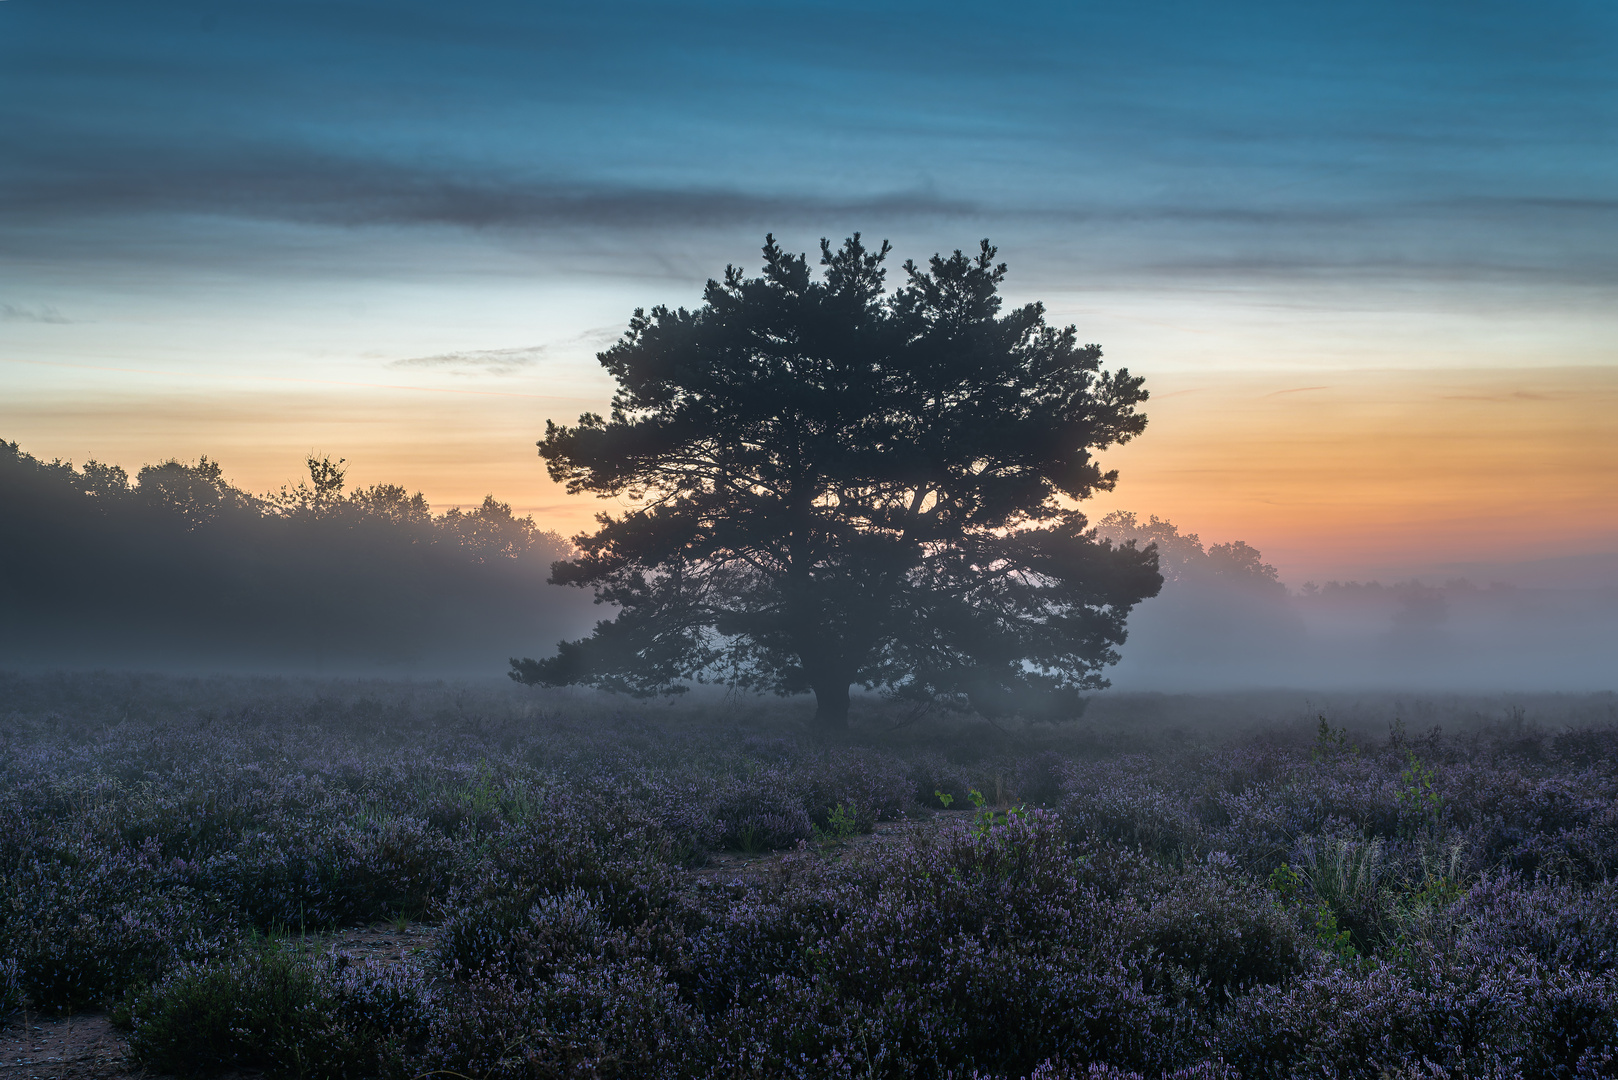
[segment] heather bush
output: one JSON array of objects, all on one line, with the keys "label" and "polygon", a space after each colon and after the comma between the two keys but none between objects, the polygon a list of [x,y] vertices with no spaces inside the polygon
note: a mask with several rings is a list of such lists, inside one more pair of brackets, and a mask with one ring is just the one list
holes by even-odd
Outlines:
[{"label": "heather bush", "polygon": [[416,1058],[414,1067],[499,1080],[540,1077],[652,1077],[689,1075],[686,1065],[702,1044],[703,1024],[660,967],[642,958],[631,957],[605,962],[577,964],[541,980],[495,963],[479,969],[473,977],[446,990],[431,1036]]},{"label": "heather bush", "polygon": [[904,818],[915,806],[911,769],[906,763],[890,755],[847,750],[816,755],[802,764],[805,786],[805,807],[815,825],[825,827],[832,811],[840,806],[852,809],[860,832],[869,832],[877,822]]},{"label": "heather bush", "polygon": [[811,820],[800,798],[772,769],[742,780],[734,781],[716,798],[711,812],[716,823],[721,844],[750,853],[790,847],[811,836]]},{"label": "heather bush", "polygon": [[964,805],[970,790],[977,784],[965,767],[948,761],[941,753],[923,750],[911,761],[909,770],[910,778],[909,792],[911,804],[931,809],[940,809],[939,794],[946,795]]},{"label": "heather bush", "polygon": [[64,1012],[99,1005],[132,984],[154,979],[176,963],[221,955],[235,936],[230,922],[215,915],[159,861],[128,852],[114,854],[92,850],[58,849],[50,861],[36,860],[9,868],[1,893],[5,918],[0,924],[0,953],[9,954],[14,966],[7,976],[35,1009]]},{"label": "heather bush", "polygon": [[1177,1059],[1203,1024],[1192,1008],[1151,993],[1139,964],[1108,949],[1101,921],[1104,899],[1085,863],[1070,851],[1068,834],[1053,816],[1034,814],[979,833],[955,826],[882,866],[828,867],[809,855],[791,857],[784,878],[733,904],[722,921],[698,934],[691,954],[699,1000],[708,1003],[726,1074],[946,1076],[971,1068],[1020,1077],[1057,1052],[1077,1061],[1114,1060],[1152,1068]]},{"label": "heather bush", "polygon": [[434,953],[436,967],[454,979],[469,980],[490,967],[519,974],[525,982],[541,981],[602,956],[606,949],[605,930],[599,908],[583,890],[575,888],[560,894],[541,894],[531,902],[526,894],[511,894],[489,897],[453,912],[441,927]]},{"label": "heather bush", "polygon": [[1526,954],[1549,966],[1604,974],[1618,971],[1618,883],[1605,882],[1590,887],[1549,879],[1524,880],[1520,875],[1506,872],[1487,875],[1459,898],[1450,915],[1460,929],[1459,937],[1466,947],[1488,954]]},{"label": "heather bush", "polygon": [[1545,967],[1506,956],[1467,962],[1438,957],[1410,967],[1382,962],[1360,968],[1320,969],[1285,987],[1267,987],[1241,999],[1224,1018],[1220,1041],[1227,1059],[1240,1064],[1247,1077],[1288,1077],[1304,1074],[1375,1078],[1425,1068],[1463,1076],[1610,1076],[1618,1046],[1618,984],[1612,977]]},{"label": "heather bush", "polygon": [[1167,879],[1145,907],[1116,908],[1109,934],[1122,953],[1140,954],[1149,984],[1169,990],[1187,976],[1224,999],[1257,986],[1277,984],[1303,970],[1309,958],[1310,940],[1292,917],[1259,886],[1223,873],[1195,867]]}]

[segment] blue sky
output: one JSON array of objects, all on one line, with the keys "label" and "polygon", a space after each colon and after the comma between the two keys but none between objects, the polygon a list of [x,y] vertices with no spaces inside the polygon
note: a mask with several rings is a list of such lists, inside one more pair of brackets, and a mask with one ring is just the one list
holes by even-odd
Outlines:
[{"label": "blue sky", "polygon": [[[1261,369],[1282,379],[1317,371],[1612,367],[1618,355],[1618,5],[1607,3],[958,5],[393,3],[125,3],[0,1],[0,367],[2,435],[62,457],[215,453],[224,439],[249,481],[296,467],[295,445],[342,442],[452,502],[532,473],[507,495],[523,506],[554,507],[525,434],[606,394],[590,356],[638,304],[695,302],[701,281],[732,261],[751,264],[766,229],[800,250],[855,230],[893,238],[902,258],[994,239],[1011,267],[1014,299],[1040,298],[1118,361],[1164,382]],[[459,448],[438,473],[404,449],[433,424]]]}]

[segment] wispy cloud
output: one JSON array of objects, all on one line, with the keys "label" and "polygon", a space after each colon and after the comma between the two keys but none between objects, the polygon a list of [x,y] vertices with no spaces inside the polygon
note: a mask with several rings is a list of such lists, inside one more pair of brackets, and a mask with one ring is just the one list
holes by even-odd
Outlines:
[{"label": "wispy cloud", "polygon": [[[486,170],[467,170],[328,154],[296,146],[245,146],[212,148],[132,147],[121,154],[102,144],[88,160],[72,152],[44,153],[0,173],[0,218],[22,223],[105,215],[189,214],[334,225],[455,226],[483,229],[569,226],[622,227],[780,223],[825,216],[882,218],[974,214],[981,212],[975,203],[944,198],[930,191],[895,191],[836,198],[788,193],[760,193],[717,186],[644,186],[558,181]],[[105,167],[110,156],[127,163],[116,170]]]},{"label": "wispy cloud", "polygon": [[74,321],[61,314],[57,309],[49,305],[43,305],[36,307],[23,307],[0,302],[0,321],[29,322],[51,324],[68,324]]},{"label": "wispy cloud", "polygon": [[527,347],[491,350],[457,351],[395,360],[384,365],[390,369],[423,369],[444,371],[456,374],[476,374],[509,375],[528,369],[538,363],[549,351],[546,346]]},{"label": "wispy cloud", "polygon": [[435,370],[460,375],[511,375],[530,369],[545,359],[561,357],[579,351],[594,351],[616,340],[621,330],[609,327],[597,327],[562,341],[525,347],[485,350],[460,350],[390,361],[384,367],[397,370]]}]

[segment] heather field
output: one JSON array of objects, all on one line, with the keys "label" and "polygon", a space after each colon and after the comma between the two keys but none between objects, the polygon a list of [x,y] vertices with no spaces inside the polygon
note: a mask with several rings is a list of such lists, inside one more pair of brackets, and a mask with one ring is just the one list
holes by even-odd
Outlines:
[{"label": "heather field", "polygon": [[1082,718],[1059,725],[998,725],[859,701],[846,739],[814,738],[803,703],[716,696],[671,704],[501,686],[66,675],[0,677],[0,995],[11,1020],[102,1014],[121,1032],[122,1071],[185,1076],[542,1078],[547,1077],[1558,1077],[1618,1075],[1618,699],[1610,695],[1505,698],[1098,695]]}]

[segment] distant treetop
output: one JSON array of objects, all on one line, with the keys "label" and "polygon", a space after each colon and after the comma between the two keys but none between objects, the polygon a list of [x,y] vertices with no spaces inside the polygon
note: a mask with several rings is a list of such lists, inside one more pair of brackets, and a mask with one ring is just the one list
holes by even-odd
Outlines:
[{"label": "distant treetop", "polygon": [[1216,578],[1269,591],[1285,593],[1285,586],[1279,581],[1277,568],[1262,561],[1262,553],[1242,540],[1204,547],[1197,533],[1181,534],[1175,525],[1154,515],[1142,524],[1132,511],[1111,511],[1097,522],[1098,534],[1119,543],[1132,542],[1141,545],[1154,545],[1158,553],[1160,568],[1166,580]]}]

